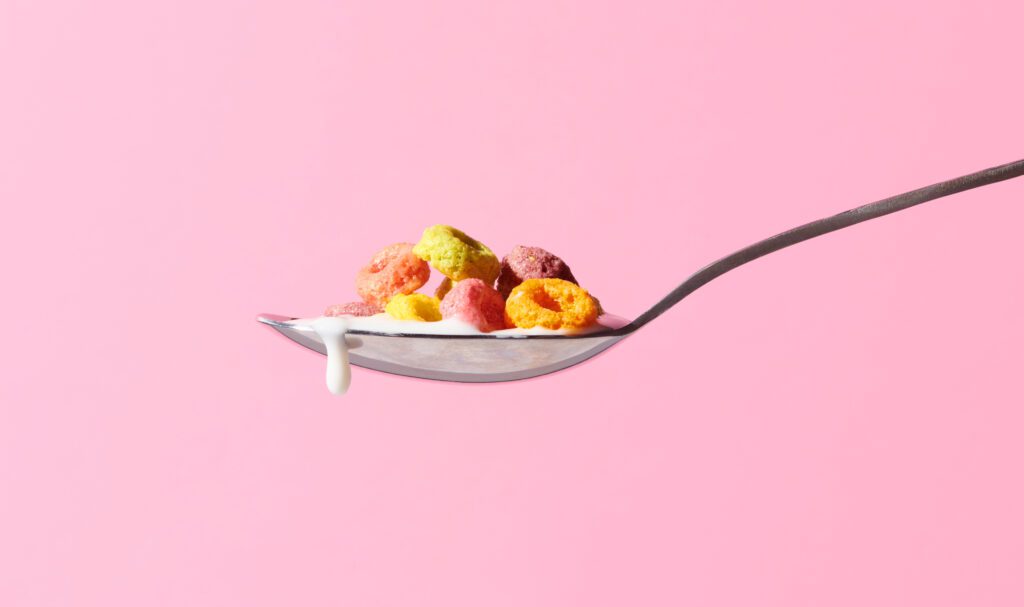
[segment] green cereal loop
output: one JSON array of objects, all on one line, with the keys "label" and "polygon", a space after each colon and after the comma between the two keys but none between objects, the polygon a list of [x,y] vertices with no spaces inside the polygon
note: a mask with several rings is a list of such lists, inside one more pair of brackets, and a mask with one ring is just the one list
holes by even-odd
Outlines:
[{"label": "green cereal loop", "polygon": [[463,280],[469,278],[477,278],[492,286],[500,271],[500,262],[493,252],[482,243],[453,227],[446,225],[434,225],[425,230],[421,239],[413,249],[413,253],[428,263],[453,281]]}]

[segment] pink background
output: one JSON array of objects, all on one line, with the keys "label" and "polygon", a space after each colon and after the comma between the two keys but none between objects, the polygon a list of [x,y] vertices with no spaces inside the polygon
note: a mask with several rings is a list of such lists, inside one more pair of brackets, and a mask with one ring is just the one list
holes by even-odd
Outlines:
[{"label": "pink background", "polygon": [[351,276],[384,243],[415,239],[428,223],[454,222],[501,252],[518,243],[543,245],[567,257],[581,281],[618,314],[637,315],[700,265],[764,236],[863,202],[1024,156],[1021,2],[776,2],[330,2],[1,0],[0,5],[0,187],[4,292],[0,437],[0,604],[7,606],[176,606],[873,605],[1024,605],[1022,313],[1024,181],[1005,183],[937,202],[784,251],[719,279],[597,361],[545,379],[495,386],[429,383],[356,370],[351,394],[341,401],[326,394],[321,358],[282,341],[253,319],[261,311],[308,315],[353,296]]}]

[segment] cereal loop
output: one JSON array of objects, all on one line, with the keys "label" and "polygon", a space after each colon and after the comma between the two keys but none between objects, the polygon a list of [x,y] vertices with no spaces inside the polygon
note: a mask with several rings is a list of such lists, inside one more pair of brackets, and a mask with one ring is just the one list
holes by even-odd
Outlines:
[{"label": "cereal loop", "polygon": [[437,298],[443,301],[446,296],[451,290],[453,287],[453,283],[449,277],[445,277],[442,281],[437,287],[434,294]]},{"label": "cereal loop", "polygon": [[440,307],[441,316],[445,319],[457,319],[473,326],[483,332],[488,332],[505,329],[505,301],[497,291],[479,279],[466,279],[457,283],[442,301]]},{"label": "cereal loop", "polygon": [[435,225],[426,229],[421,239],[413,248],[414,253],[453,281],[458,281],[470,278],[477,278],[492,286],[500,271],[500,262],[492,251],[482,243],[453,227],[445,225]]},{"label": "cereal loop", "polygon": [[546,250],[539,247],[517,245],[512,250],[502,261],[496,287],[503,297],[507,297],[511,291],[525,280],[535,278],[557,278],[578,284],[569,267],[562,259]]},{"label": "cereal loop", "polygon": [[382,306],[395,295],[411,293],[425,284],[429,278],[430,270],[428,264],[413,253],[413,245],[409,243],[397,243],[384,248],[375,255],[369,264],[358,272],[356,280],[356,291],[367,304]]},{"label": "cereal loop", "polygon": [[327,308],[323,315],[326,316],[340,316],[347,315],[360,317],[371,316],[380,313],[384,311],[382,306],[376,304],[372,304],[360,301],[333,305]]},{"label": "cereal loop", "polygon": [[424,294],[414,293],[409,295],[403,294],[395,295],[387,304],[385,308],[386,313],[396,319],[401,320],[428,322],[434,322],[442,319],[439,307],[440,301],[436,298]]},{"label": "cereal loop", "polygon": [[510,326],[527,329],[537,327],[552,329],[580,329],[596,323],[599,307],[586,290],[571,282],[555,278],[542,279],[527,279],[513,289],[507,299],[505,309],[506,323]]}]

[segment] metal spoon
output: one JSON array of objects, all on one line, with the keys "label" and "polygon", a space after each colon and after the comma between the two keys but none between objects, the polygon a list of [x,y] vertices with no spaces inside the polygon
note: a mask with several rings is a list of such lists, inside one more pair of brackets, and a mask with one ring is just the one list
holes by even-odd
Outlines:
[{"label": "metal spoon", "polygon": [[[402,335],[352,331],[347,335],[351,364],[388,373],[434,380],[466,382],[498,382],[524,379],[552,373],[585,361],[608,349],[666,311],[695,290],[729,271],[765,255],[810,239],[948,195],[1024,175],[1024,160],[1019,160],[887,198],[791,229],[751,245],[709,264],[692,275],[650,309],[631,322],[607,315],[598,320],[609,328],[582,335],[535,335],[512,338],[489,335]],[[322,354],[325,348],[315,333],[297,328],[287,323],[291,317],[263,313],[258,319],[297,343]]]}]

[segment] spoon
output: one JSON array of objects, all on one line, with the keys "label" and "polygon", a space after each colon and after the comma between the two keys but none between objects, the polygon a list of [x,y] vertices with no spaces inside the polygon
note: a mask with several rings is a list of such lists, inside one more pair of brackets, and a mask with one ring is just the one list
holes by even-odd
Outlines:
[{"label": "spoon", "polygon": [[[602,316],[599,321],[605,328],[592,332],[574,335],[525,335],[513,337],[489,334],[449,335],[396,334],[353,330],[346,335],[350,364],[387,373],[434,380],[465,382],[495,382],[519,380],[544,375],[570,367],[596,356],[632,334],[708,282],[736,268],[765,255],[810,239],[948,195],[1024,175],[1024,159],[904,193],[805,224],[758,242],[724,257],[698,270],[651,308],[632,321],[609,315]],[[257,319],[299,344],[322,354],[327,352],[322,340],[315,332],[288,323],[293,317],[262,313]]]}]

